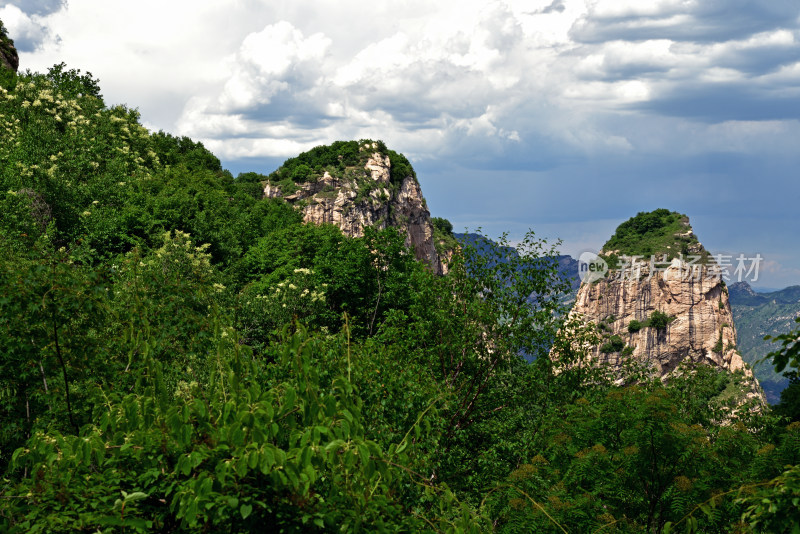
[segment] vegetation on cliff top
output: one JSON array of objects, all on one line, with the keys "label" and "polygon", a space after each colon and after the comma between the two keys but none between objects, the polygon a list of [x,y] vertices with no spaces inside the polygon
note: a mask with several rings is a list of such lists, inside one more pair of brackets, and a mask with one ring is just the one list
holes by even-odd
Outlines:
[{"label": "vegetation on cliff top", "polygon": [[608,262],[611,269],[619,266],[619,256],[638,256],[646,262],[650,261],[651,255],[662,259],[666,254],[666,259],[670,260],[681,255],[685,257],[694,254],[701,256],[701,262],[707,262],[708,254],[700,245],[690,226],[688,216],[665,209],[658,209],[651,212],[641,212],[619,225],[614,234],[602,247],[602,255]]},{"label": "vegetation on cliff top", "polygon": [[432,216],[431,220],[433,227],[433,239],[436,250],[440,255],[453,252],[459,248],[459,242],[453,232],[453,227],[451,222],[446,219]]},{"label": "vegetation on cliff top", "polygon": [[407,158],[403,155],[387,148],[384,142],[379,140],[362,139],[358,141],[336,141],[329,145],[320,145],[287,160],[275,171],[269,175],[270,181],[281,182],[288,179],[295,183],[314,181],[320,178],[327,172],[332,176],[343,178],[348,168],[359,171],[358,175],[363,174],[363,168],[369,158],[376,152],[389,157],[391,166],[390,175],[390,184],[399,187],[404,179],[408,177],[416,178],[416,174]]}]

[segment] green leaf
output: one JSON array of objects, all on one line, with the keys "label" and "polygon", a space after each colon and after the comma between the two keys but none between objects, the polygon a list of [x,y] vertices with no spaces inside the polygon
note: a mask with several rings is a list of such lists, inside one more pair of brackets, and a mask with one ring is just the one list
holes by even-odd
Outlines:
[{"label": "green leaf", "polygon": [[248,504],[242,504],[239,510],[243,520],[244,519],[245,519],[251,515],[252,511],[252,506]]},{"label": "green leaf", "polygon": [[184,520],[191,526],[195,525],[195,520],[197,515],[198,503],[196,499],[192,499],[186,510],[184,517]]},{"label": "green leaf", "polygon": [[142,492],[135,492],[124,496],[124,499],[126,503],[130,502],[134,502],[145,499],[149,496],[149,495]]},{"label": "green leaf", "polygon": [[296,393],[294,389],[290,387],[288,387],[284,395],[284,410],[287,411],[291,410],[295,403],[296,399]]},{"label": "green leaf", "polygon": [[236,461],[235,470],[237,474],[240,478],[246,476],[248,469],[248,462],[247,456],[242,456]]},{"label": "green leaf", "polygon": [[250,469],[254,469],[258,465],[259,457],[259,452],[255,450],[249,452],[247,456],[247,464]]},{"label": "green leaf", "polygon": [[262,473],[263,474],[267,474],[271,469],[275,462],[274,455],[272,451],[269,447],[265,447],[265,449],[260,453],[259,458],[259,467]]}]

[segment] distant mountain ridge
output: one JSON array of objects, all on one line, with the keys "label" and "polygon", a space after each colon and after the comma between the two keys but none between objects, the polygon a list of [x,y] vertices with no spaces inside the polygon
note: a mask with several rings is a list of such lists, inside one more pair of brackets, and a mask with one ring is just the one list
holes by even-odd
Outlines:
[{"label": "distant mountain ridge", "polygon": [[737,282],[729,286],[729,290],[731,294],[731,298],[735,298],[738,304],[752,306],[759,306],[767,304],[771,302],[783,304],[794,304],[800,302],[800,285],[790,286],[780,290],[765,292],[757,292],[746,282]]},{"label": "distant mountain ridge", "polygon": [[780,393],[788,384],[788,380],[774,371],[770,362],[756,363],[778,347],[771,342],[763,340],[765,335],[774,336],[791,331],[795,325],[794,319],[800,316],[800,286],[796,285],[777,291],[765,293],[758,293],[746,282],[737,282],[729,286],[729,291],[734,320],[738,333],[738,345],[744,360],[754,367],[754,372],[759,379],[771,403],[778,402]]},{"label": "distant mountain ridge", "polygon": [[[578,270],[578,261],[569,255],[558,255],[555,258],[558,263],[558,270],[563,280],[568,281],[570,285],[570,300],[574,300],[575,293],[580,286],[581,282]],[[484,243],[488,244],[491,240],[485,236],[475,233],[453,233],[454,236],[459,243],[475,246],[480,253]],[[517,252],[513,247],[506,247],[509,254],[517,255]]]}]

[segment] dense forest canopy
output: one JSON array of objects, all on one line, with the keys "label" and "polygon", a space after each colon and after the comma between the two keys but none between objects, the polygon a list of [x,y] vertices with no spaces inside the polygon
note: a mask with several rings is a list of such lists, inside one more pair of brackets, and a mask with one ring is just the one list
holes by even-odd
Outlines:
[{"label": "dense forest canopy", "polygon": [[[105,103],[97,79],[61,64],[44,73],[22,73],[0,91],[0,530],[11,532],[223,532],[277,531],[584,532],[788,532],[800,522],[800,423],[789,393],[777,411],[730,407],[721,394],[730,382],[722,371],[704,366],[689,368],[665,385],[632,365],[623,380],[612,381],[601,368],[582,364],[581,339],[591,344],[596,334],[568,324],[561,297],[569,284],[558,274],[555,249],[531,234],[513,247],[505,240],[458,244],[447,276],[436,276],[414,259],[396,229],[370,230],[361,238],[347,238],[335,226],[302,224],[300,213],[281,200],[264,200],[260,172],[233,177],[200,142],[142,128],[136,109]],[[266,179],[302,181],[313,175],[361,164],[358,141],[343,141],[290,158]],[[670,212],[627,225],[612,241],[631,247],[641,226],[663,225],[666,236],[679,221]],[[379,150],[392,160],[393,182],[416,176],[407,159],[380,144]],[[778,365],[798,369],[796,331],[782,339]],[[449,221],[433,219],[441,241],[454,239]]]}]

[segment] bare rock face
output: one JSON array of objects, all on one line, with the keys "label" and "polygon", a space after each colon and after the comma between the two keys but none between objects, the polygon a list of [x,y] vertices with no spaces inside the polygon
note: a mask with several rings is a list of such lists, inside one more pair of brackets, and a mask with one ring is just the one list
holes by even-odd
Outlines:
[{"label": "bare rock face", "polygon": [[11,70],[17,72],[19,64],[18,54],[13,41],[7,34],[6,29],[0,20],[0,68],[6,68]]},{"label": "bare rock face", "polygon": [[282,197],[302,211],[306,222],[318,224],[329,223],[338,226],[344,234],[353,237],[362,237],[367,226],[381,229],[392,226],[406,236],[406,245],[414,250],[416,258],[428,265],[437,275],[443,271],[433,240],[433,225],[419,183],[413,175],[404,176],[401,181],[392,182],[392,166],[390,157],[380,151],[377,143],[369,143],[358,148],[363,154],[363,165],[348,167],[345,171],[332,173],[326,170],[317,178],[295,184],[296,191],[284,193],[285,182],[277,183],[271,180],[265,185],[264,196],[270,198]]},{"label": "bare rock face", "polygon": [[406,244],[413,247],[417,258],[430,266],[436,272],[441,273],[440,260],[433,242],[433,227],[427,207],[418,182],[412,177],[405,177],[396,200],[391,210],[390,223],[406,233]]},{"label": "bare rock face", "polygon": [[[741,371],[750,385],[747,397],[764,401],[763,392],[751,370],[744,362],[736,347],[736,335],[727,288],[717,265],[694,236],[685,216],[681,216],[673,221],[684,231],[670,235],[667,230],[660,239],[671,259],[665,251],[659,262],[651,262],[651,257],[628,255],[617,247],[626,240],[612,238],[600,254],[608,258],[626,258],[623,262],[611,261],[614,266],[604,277],[584,281],[579,290],[572,313],[581,315],[586,322],[596,325],[602,341],[590,350],[590,357],[597,362],[619,366],[627,359],[635,359],[648,365],[656,375],[664,379],[683,363],[704,363],[733,372]],[[645,231],[640,235],[627,242],[656,242]]]},{"label": "bare rock face", "polygon": [[[731,371],[742,370],[748,376],[753,376],[736,350],[736,335],[727,290],[722,280],[705,265],[693,269],[684,261],[675,258],[667,269],[650,274],[645,265],[638,279],[605,279],[582,285],[579,289],[574,311],[581,314],[588,320],[598,324],[603,322],[603,331],[619,336],[632,351],[624,356],[619,352],[602,352],[599,344],[594,351],[594,356],[598,361],[618,364],[625,356],[651,362],[658,373],[664,377],[685,360],[710,363]],[[670,321],[662,328],[647,326],[636,329],[636,322],[643,324],[651,320],[655,312],[662,312]]]},{"label": "bare rock face", "polygon": [[369,157],[365,165],[365,169],[370,171],[371,177],[374,181],[383,184],[390,184],[390,176],[391,162],[389,157],[376,152]]},{"label": "bare rock face", "polygon": [[452,262],[453,258],[456,253],[456,249],[450,248],[439,253],[439,268],[440,272],[444,275],[448,274],[451,262]]}]

